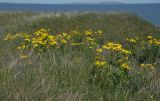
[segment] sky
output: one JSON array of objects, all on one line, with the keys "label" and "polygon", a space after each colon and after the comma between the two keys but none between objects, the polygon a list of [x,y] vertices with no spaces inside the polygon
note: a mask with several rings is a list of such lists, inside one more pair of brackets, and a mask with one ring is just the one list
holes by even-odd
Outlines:
[{"label": "sky", "polygon": [[17,3],[45,3],[49,4],[64,3],[89,3],[104,2],[115,2],[130,3],[160,3],[160,0],[0,0],[0,2],[4,2]]}]

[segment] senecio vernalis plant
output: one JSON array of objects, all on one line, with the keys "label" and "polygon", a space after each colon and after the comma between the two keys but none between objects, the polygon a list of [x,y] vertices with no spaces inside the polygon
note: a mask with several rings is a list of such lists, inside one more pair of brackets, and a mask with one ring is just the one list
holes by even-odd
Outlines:
[{"label": "senecio vernalis plant", "polygon": [[88,48],[94,48],[94,47],[97,43],[98,40],[96,39],[101,39],[102,37],[102,31],[98,30],[94,32],[91,30],[87,30],[82,33],[81,33],[76,30],[74,30],[69,33],[63,33],[55,35],[52,35],[48,30],[44,29],[40,29],[32,34],[20,33],[19,33],[15,35],[8,34],[4,40],[12,40],[16,41],[19,40],[20,42],[17,48],[19,50],[32,49],[36,49],[34,50],[40,49],[37,51],[45,51],[42,49],[49,49],[54,47],[55,48],[59,48],[64,45],[67,46],[78,46],[85,45],[90,47]]},{"label": "senecio vernalis plant", "polygon": [[[86,47],[92,49],[94,49],[96,53],[94,66],[95,65],[98,68],[100,68],[106,65],[113,65],[117,66],[119,64],[120,67],[126,70],[130,70],[131,68],[129,65],[129,59],[128,59],[131,54],[134,53],[133,49],[129,50],[124,48],[122,45],[122,44],[114,42],[105,42],[103,38],[103,33],[101,30],[93,31],[91,29],[81,32],[77,30],[73,30],[68,33],[62,33],[54,35],[49,32],[50,31],[43,28],[37,31],[32,34],[23,33],[19,33],[14,35],[8,33],[4,39],[4,40],[9,41],[18,41],[18,43],[16,49],[19,50],[30,50],[32,49],[36,51],[37,52],[43,52],[48,50],[49,49],[62,49],[62,47],[70,48],[73,47]],[[156,39],[155,39],[151,36],[147,36],[147,41],[142,41],[144,44],[144,42],[148,44],[149,45],[153,45],[160,46],[160,41]],[[128,38],[127,37],[126,42],[133,46],[135,45],[136,47],[136,43],[140,43],[138,37],[134,38]],[[113,59],[110,58],[114,56],[114,59],[112,58]],[[115,62],[112,61],[114,60]],[[103,41],[103,45],[102,43]]]},{"label": "senecio vernalis plant", "polygon": [[[19,45],[15,48],[18,50],[28,50],[32,49],[38,52],[46,51],[48,49],[60,49],[63,47],[72,47],[81,46],[86,47],[91,49],[95,49],[97,56],[96,56],[94,65],[99,68],[104,66],[104,65],[108,64],[106,60],[105,61],[101,61],[105,56],[103,58],[103,53],[109,53],[107,52],[114,53],[112,52],[123,55],[120,57],[128,58],[128,55],[131,54],[131,51],[124,49],[121,44],[113,43],[114,42],[109,42],[103,45],[100,44],[100,40],[101,42],[103,38],[103,33],[101,30],[93,31],[90,29],[83,32],[80,32],[76,30],[74,30],[68,33],[63,33],[55,35],[52,35],[48,30],[44,29],[40,29],[32,34],[20,33],[19,33],[15,35],[8,34],[4,39],[4,40],[8,40],[19,41]],[[125,69],[130,69],[128,65],[128,63],[124,63],[120,65],[122,66],[121,67]],[[96,48],[99,46],[101,46],[101,48]]]},{"label": "senecio vernalis plant", "polygon": [[[107,78],[110,77],[114,80],[117,81],[123,81],[122,84],[128,82],[129,76],[128,76],[130,71],[134,70],[134,69],[131,65],[131,61],[130,57],[132,57],[132,55],[137,56],[138,56],[138,54],[135,49],[135,47],[142,45],[141,47],[145,47],[143,48],[146,49],[145,45],[150,46],[150,47],[154,45],[160,49],[160,41],[159,41],[151,36],[147,36],[146,40],[144,41],[139,41],[139,37],[133,38],[127,38],[126,40],[126,44],[130,44],[128,45],[133,47],[126,47],[120,43],[104,40],[103,33],[101,30],[98,30],[94,31],[90,29],[89,30],[79,31],[77,29],[71,31],[67,33],[54,34],[54,35],[49,32],[51,31],[42,28],[32,34],[22,33],[14,34],[16,35],[10,34],[6,35],[5,39],[3,40],[10,41],[14,41],[16,44],[16,50],[26,51],[27,50],[31,50],[35,51],[35,53],[47,52],[47,50],[59,50],[63,51],[66,49],[84,49],[88,51],[94,51],[95,55],[94,53],[91,58],[95,61],[91,62],[93,66],[93,68],[91,72],[92,78],[97,82],[104,84],[104,81],[108,83],[109,82]],[[153,70],[156,63],[149,63],[141,62],[141,61],[138,63],[141,68],[145,69],[149,69]],[[27,58],[27,55],[22,55],[21,57],[22,59]],[[138,58],[137,61],[139,61]]]}]

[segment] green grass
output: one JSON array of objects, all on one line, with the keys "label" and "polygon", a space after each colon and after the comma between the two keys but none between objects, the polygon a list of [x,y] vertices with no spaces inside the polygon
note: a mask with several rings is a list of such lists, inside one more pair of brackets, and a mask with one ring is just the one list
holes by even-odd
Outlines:
[{"label": "green grass", "polygon": [[[96,30],[99,29],[103,31],[104,35],[104,41],[122,42],[123,45],[126,45],[124,40],[128,37],[132,38],[137,36],[141,39],[145,39],[146,36],[151,33],[157,38],[160,38],[160,32],[151,24],[134,15],[123,13],[77,13],[68,15],[67,13],[62,13],[58,16],[56,16],[56,13],[28,12],[0,12],[0,49],[0,101],[45,101],[43,100],[51,101],[117,101],[158,101],[160,97],[160,76],[159,72],[160,60],[158,53],[154,55],[152,53],[155,51],[146,51],[145,55],[147,58],[146,62],[149,63],[150,59],[157,63],[155,70],[151,71],[144,70],[141,74],[138,74],[134,71],[130,72],[130,76],[129,80],[126,76],[118,77],[111,75],[115,72],[107,69],[100,71],[100,76],[102,72],[102,76],[105,78],[100,80],[101,83],[94,81],[93,57],[91,56],[95,55],[94,51],[90,50],[70,50],[66,51],[54,50],[49,50],[46,52],[39,54],[35,52],[21,51],[21,52],[14,50],[15,46],[15,43],[7,42],[3,40],[4,36],[8,33],[12,33],[14,34],[20,32],[28,33],[32,33],[37,30],[41,28],[49,28],[53,34],[58,34],[64,32],[68,32],[77,28],[81,31],[88,29]],[[141,47],[137,46],[136,51],[138,55],[131,57],[132,65],[136,71],[140,71],[137,58],[144,54]],[[26,59],[22,59],[18,57],[23,53],[30,53],[30,56]],[[81,59],[80,63],[78,64],[73,61],[77,58]],[[126,83],[127,79],[129,83]]]}]

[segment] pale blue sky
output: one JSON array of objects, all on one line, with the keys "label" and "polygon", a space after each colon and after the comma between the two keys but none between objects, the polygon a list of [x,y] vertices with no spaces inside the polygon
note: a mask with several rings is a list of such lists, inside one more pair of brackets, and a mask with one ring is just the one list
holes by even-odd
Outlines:
[{"label": "pale blue sky", "polygon": [[101,2],[116,2],[131,3],[160,3],[160,0],[0,0],[0,2],[5,2],[20,3],[54,3],[52,4],[57,3],[73,3],[71,2],[76,3],[82,2],[87,3],[92,2],[90,3]]}]

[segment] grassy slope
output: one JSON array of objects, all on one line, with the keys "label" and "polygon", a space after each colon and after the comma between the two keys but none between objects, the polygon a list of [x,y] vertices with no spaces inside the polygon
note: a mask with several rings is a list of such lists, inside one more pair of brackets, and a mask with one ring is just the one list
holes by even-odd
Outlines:
[{"label": "grassy slope", "polygon": [[[138,81],[138,78],[133,79],[140,84],[139,88],[135,94],[130,94],[130,91],[135,84],[131,85],[131,89],[124,90],[120,87],[116,89],[110,90],[103,90],[98,87],[94,84],[91,84],[88,82],[90,73],[92,66],[88,61],[88,57],[85,56],[86,54],[82,52],[68,52],[67,54],[57,53],[51,51],[47,53],[41,54],[33,54],[30,58],[26,60],[22,60],[18,58],[19,53],[13,50],[12,49],[12,43],[5,43],[1,36],[0,48],[1,46],[0,55],[0,100],[38,100],[36,101],[52,100],[65,101],[63,100],[72,101],[82,100],[91,101],[105,100],[112,101],[142,101],[151,100],[150,98],[153,93],[157,95],[160,93],[157,88],[159,80],[155,80],[160,78],[158,73],[153,78],[152,83],[145,86],[141,86],[141,81]],[[122,13],[112,14],[93,14],[95,13],[87,14],[76,14],[73,16],[69,16],[65,14],[61,14],[61,16],[56,16],[52,13],[50,13],[54,16],[46,17],[45,16],[39,17],[43,13],[14,13],[6,12],[8,13],[0,12],[0,26],[2,37],[5,33],[12,32],[10,33],[25,32],[30,33],[40,28],[50,28],[52,33],[56,34],[62,32],[67,32],[77,27],[81,30],[87,29],[91,29],[95,30],[99,29],[103,31],[105,35],[105,40],[122,41],[127,37],[139,36],[139,38],[143,38],[149,33],[159,33],[155,27],[151,24],[145,21],[134,15],[130,15]],[[71,57],[80,57],[84,58],[81,64],[76,64],[71,61]],[[54,60],[58,58],[58,62]],[[32,62],[32,64],[28,63]],[[153,73],[157,73],[157,71]]]}]

